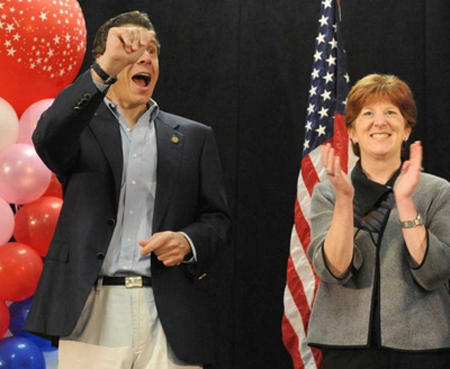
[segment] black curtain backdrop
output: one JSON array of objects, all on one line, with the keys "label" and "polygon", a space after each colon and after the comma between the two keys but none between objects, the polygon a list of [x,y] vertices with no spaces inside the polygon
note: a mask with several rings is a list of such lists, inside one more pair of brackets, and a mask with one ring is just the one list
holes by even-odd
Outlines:
[{"label": "black curtain backdrop", "polygon": [[[217,263],[213,280],[215,318],[213,323],[217,333],[218,364],[210,369],[292,369],[292,363],[281,341],[281,324],[286,267],[304,132],[307,97],[320,5],[320,0],[126,0],[79,0],[87,23],[89,51],[95,31],[105,20],[122,12],[136,9],[148,12],[157,30],[162,47],[160,59],[161,75],[154,97],[162,109],[202,122],[214,128],[225,174],[229,200],[234,219],[234,242]],[[447,143],[450,130],[450,22],[450,2],[446,0],[341,0],[344,38],[348,60],[348,71],[353,82],[371,72],[394,73],[411,85],[419,110],[419,121],[411,140],[420,139],[424,145],[424,169],[450,180],[450,157]],[[89,67],[92,58],[88,52],[81,71]]]}]

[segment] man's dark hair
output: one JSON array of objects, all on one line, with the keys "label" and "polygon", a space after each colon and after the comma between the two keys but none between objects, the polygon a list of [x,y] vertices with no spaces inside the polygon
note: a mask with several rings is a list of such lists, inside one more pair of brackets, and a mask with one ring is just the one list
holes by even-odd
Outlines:
[{"label": "man's dark hair", "polygon": [[[152,31],[155,31],[155,29],[149,18],[148,14],[138,11],[132,11],[123,13],[106,21],[98,30],[94,39],[92,52],[94,58],[104,53],[106,48],[106,42],[109,30],[114,27],[118,27],[129,24],[130,25],[140,26]],[[160,51],[160,43],[155,35],[155,39],[158,50],[158,54]]]}]

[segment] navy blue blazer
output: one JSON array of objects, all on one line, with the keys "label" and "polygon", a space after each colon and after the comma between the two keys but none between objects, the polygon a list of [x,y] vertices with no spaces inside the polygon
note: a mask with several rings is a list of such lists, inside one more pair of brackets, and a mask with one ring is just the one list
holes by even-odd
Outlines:
[{"label": "navy blue blazer", "polygon": [[[96,88],[88,70],[58,95],[53,104],[42,116],[33,135],[33,140],[38,154],[49,168],[56,173],[63,185],[64,203],[51,245],[44,261],[44,267],[25,326],[25,330],[53,337],[68,336],[75,327],[89,293],[100,271],[115,226],[123,165],[123,157],[119,127],[116,120],[104,103],[104,94]],[[192,239],[197,251],[197,263],[167,268],[152,254],[151,267],[154,293],[158,314],[170,345],[179,358],[188,363],[206,364],[214,362],[213,339],[210,322],[208,295],[208,270],[217,253],[229,242],[231,222],[227,206],[219,158],[212,129],[199,123],[161,111],[155,119],[158,150],[157,183],[153,224],[154,233],[167,230],[184,232]]]}]

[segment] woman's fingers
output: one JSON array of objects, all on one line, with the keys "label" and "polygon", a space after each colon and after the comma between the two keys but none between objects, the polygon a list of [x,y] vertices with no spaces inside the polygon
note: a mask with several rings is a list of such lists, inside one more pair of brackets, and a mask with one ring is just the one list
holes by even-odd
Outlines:
[{"label": "woman's fingers", "polygon": [[327,145],[322,145],[321,150],[321,159],[322,165],[325,169],[327,167],[328,155],[329,150],[330,148],[330,144],[325,144]]},{"label": "woman's fingers", "polygon": [[328,144],[322,146],[321,153],[321,157],[322,165],[324,168],[328,176],[334,176],[336,172],[335,169],[335,165],[337,157],[338,158],[335,153],[335,149],[332,147],[330,143],[326,143]]}]

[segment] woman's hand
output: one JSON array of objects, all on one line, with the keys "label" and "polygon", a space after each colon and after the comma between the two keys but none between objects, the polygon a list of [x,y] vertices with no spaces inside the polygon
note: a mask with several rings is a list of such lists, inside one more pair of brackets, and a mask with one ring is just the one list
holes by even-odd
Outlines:
[{"label": "woman's hand", "polygon": [[353,256],[353,225],[353,207],[353,201],[354,189],[347,175],[341,168],[340,157],[335,154],[335,150],[329,144],[322,146],[321,155],[322,164],[326,170],[328,179],[332,184],[336,193],[336,201],[334,205],[333,216],[330,228],[324,242],[324,249],[325,259],[329,269],[334,276],[340,278],[346,275],[350,267]]},{"label": "woman's hand", "polygon": [[396,181],[394,185],[394,190],[395,196],[397,201],[401,201],[407,199],[411,199],[419,183],[420,179],[420,173],[422,169],[422,147],[420,141],[417,141],[410,146],[410,159],[404,162],[402,166],[401,172]]},{"label": "woman's hand", "polygon": [[[403,222],[415,219],[418,213],[413,200],[413,195],[420,181],[420,174],[422,167],[422,147],[420,141],[417,141],[410,146],[410,159],[404,162],[402,167],[401,172],[394,185],[394,192],[400,221]],[[402,228],[403,235],[408,251],[415,266],[421,265],[425,256],[427,248],[426,231],[424,226],[417,226],[410,228]]]},{"label": "woman's hand", "polygon": [[354,189],[349,179],[347,174],[342,170],[340,161],[340,157],[336,155],[335,150],[329,143],[321,147],[321,158],[322,164],[326,171],[328,180],[330,181],[334,188],[337,196],[353,197],[354,193]]}]

